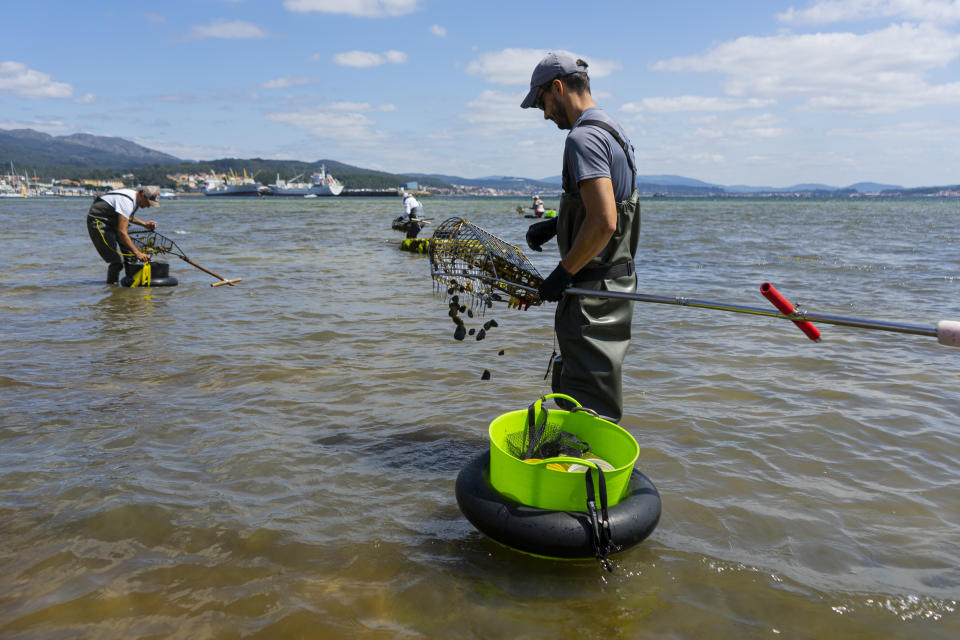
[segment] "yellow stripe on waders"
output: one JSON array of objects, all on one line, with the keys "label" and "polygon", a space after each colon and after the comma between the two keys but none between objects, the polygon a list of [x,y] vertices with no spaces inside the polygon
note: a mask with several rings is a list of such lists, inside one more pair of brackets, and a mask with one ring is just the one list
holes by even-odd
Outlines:
[{"label": "yellow stripe on waders", "polygon": [[[112,248],[105,238],[103,233],[106,222],[102,219],[95,216],[91,216],[96,222],[96,228],[104,245],[110,248]],[[127,257],[132,256],[135,254],[122,252],[122,247],[118,239],[116,250],[114,249],[121,257]]]}]

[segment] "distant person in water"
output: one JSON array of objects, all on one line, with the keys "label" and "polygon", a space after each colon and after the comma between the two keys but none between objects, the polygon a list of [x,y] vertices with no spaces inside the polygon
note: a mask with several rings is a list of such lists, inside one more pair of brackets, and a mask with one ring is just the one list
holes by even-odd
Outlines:
[{"label": "distant person in water", "polygon": [[140,209],[159,205],[160,189],[156,186],[142,186],[135,189],[117,189],[97,197],[90,207],[87,218],[88,233],[96,249],[104,261],[108,263],[107,284],[117,283],[124,264],[136,260],[143,262],[148,262],[151,256],[142,252],[135,246],[128,233],[128,225],[132,223],[154,231],[158,225],[152,220],[145,221],[136,216],[136,212]]},{"label": "distant person in water", "polygon": [[416,238],[424,225],[423,221],[423,208],[420,202],[410,193],[404,192],[402,195],[403,200],[404,214],[407,219],[407,238]]},{"label": "distant person in water", "polygon": [[534,215],[537,217],[543,217],[544,215],[545,209],[543,201],[540,198],[538,194],[533,197],[533,203],[530,208],[534,211]]}]

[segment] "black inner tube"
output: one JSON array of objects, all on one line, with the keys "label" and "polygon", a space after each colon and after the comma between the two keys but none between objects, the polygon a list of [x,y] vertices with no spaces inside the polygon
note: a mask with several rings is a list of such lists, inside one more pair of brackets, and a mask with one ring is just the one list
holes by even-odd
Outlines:
[{"label": "black inner tube", "polygon": [[[461,511],[476,528],[497,542],[518,550],[538,555],[559,558],[589,558],[595,556],[590,520],[586,512],[558,511],[545,510],[520,504],[505,497],[493,489],[489,482],[489,450],[472,458],[458,476],[456,483],[456,497]],[[650,535],[658,523],[661,512],[661,501],[658,491],[647,476],[635,468],[632,473],[626,496],[616,505],[609,508],[610,528],[615,552],[622,551],[639,543]]]},{"label": "black inner tube", "polygon": [[[151,276],[150,287],[178,286],[178,279],[169,275],[169,263],[158,261],[151,261]],[[124,265],[126,276],[120,280],[120,285],[124,287],[130,287],[135,277],[144,266],[142,263],[126,263]]]}]

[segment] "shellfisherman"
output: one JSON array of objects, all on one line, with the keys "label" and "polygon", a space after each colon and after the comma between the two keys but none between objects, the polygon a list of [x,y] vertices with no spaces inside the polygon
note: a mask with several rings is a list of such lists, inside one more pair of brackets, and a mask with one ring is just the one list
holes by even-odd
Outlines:
[{"label": "shellfisherman", "polygon": [[403,192],[402,196],[403,200],[404,214],[407,218],[407,229],[406,238],[416,238],[423,226],[423,208],[421,204],[413,195],[408,192]]},{"label": "shellfisherman", "polygon": [[558,302],[554,324],[561,355],[554,360],[552,391],[567,394],[616,423],[622,416],[622,364],[630,339],[633,305],[632,301],[563,295],[564,290],[572,285],[585,289],[636,292],[635,259],[640,229],[639,194],[635,186],[635,163],[633,149],[621,126],[592,101],[586,62],[566,52],[551,52],[538,63],[531,76],[530,89],[520,107],[537,107],[562,130],[568,130],[563,157],[563,191],[557,216],[531,225],[525,237],[530,248],[537,250],[556,235],[561,261],[538,289],[541,300]]},{"label": "shellfisherman", "polygon": [[540,218],[544,216],[545,209],[543,201],[540,198],[538,194],[533,197],[533,202],[531,207],[536,217]]},{"label": "shellfisherman", "polygon": [[90,238],[103,260],[108,263],[107,284],[117,283],[125,262],[131,262],[135,259],[141,262],[147,262],[150,258],[148,254],[142,252],[136,247],[128,234],[128,225],[132,223],[154,231],[158,225],[152,220],[144,221],[135,215],[140,208],[147,208],[159,205],[160,188],[156,186],[141,186],[135,189],[117,189],[97,197],[90,207],[87,218],[87,227]]}]

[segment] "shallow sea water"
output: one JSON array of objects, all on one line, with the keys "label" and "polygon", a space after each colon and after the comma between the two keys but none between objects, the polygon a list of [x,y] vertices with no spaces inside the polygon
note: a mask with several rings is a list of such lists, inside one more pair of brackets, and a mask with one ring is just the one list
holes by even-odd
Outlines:
[{"label": "shallow sea water", "polygon": [[[395,199],[263,200],[184,198],[149,213],[191,259],[227,277],[244,277],[237,287],[210,288],[211,277],[171,257],[177,288],[125,289],[103,285],[105,271],[85,232],[86,199],[0,200],[0,638],[695,638],[954,638],[960,635],[960,351],[928,338],[821,324],[823,342],[812,344],[788,321],[699,309],[638,303],[625,371],[626,427],[641,443],[639,466],[655,481],[664,502],[660,525],[644,544],[615,556],[612,575],[592,561],[554,562],[518,554],[485,538],[460,515],[452,490],[459,468],[486,445],[486,427],[496,415],[525,407],[549,388],[542,378],[552,349],[552,308],[487,311],[500,324],[482,341],[455,342],[444,299],[434,296],[426,257],[401,252],[390,222],[401,207]],[[759,288],[766,280],[811,311],[924,325],[960,317],[960,205],[955,201],[654,200],[646,201],[638,267],[640,292],[765,307]],[[528,221],[513,212],[520,199],[427,199],[424,208],[434,223],[458,214],[520,246]],[[530,258],[546,274],[558,260],[553,245]]]}]

